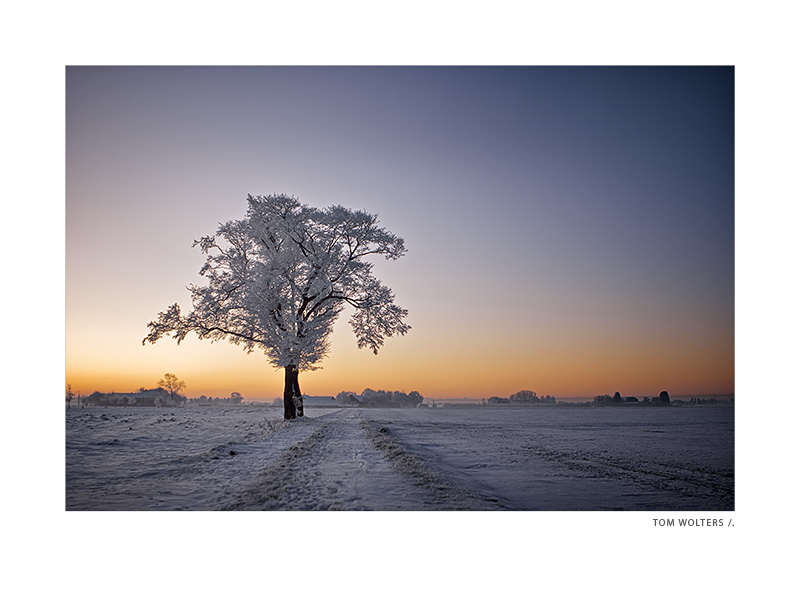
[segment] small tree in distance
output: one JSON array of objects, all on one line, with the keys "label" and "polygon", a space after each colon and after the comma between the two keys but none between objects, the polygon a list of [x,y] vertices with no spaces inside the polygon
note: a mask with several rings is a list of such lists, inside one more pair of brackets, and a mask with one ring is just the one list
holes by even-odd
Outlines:
[{"label": "small tree in distance", "polygon": [[411,328],[403,321],[408,312],[394,304],[394,294],[372,274],[372,263],[366,259],[374,254],[394,261],[406,252],[403,240],[379,226],[375,215],[338,206],[322,209],[307,206],[287,195],[247,196],[248,209],[245,219],[220,224],[215,236],[206,236],[194,242],[208,258],[200,273],[209,283],[204,286],[189,286],[194,310],[183,316],[178,303],[174,304],[148,324],[149,332],[143,341],[154,343],[167,334],[180,342],[192,331],[201,339],[222,340],[240,345],[249,353],[255,348],[263,350],[272,366],[284,369],[284,419],[303,416],[303,402],[298,379],[300,370],[314,370],[329,350],[329,338],[338,315],[348,305],[354,309],[350,322],[360,348],[369,347],[376,355],[386,337],[405,333]]},{"label": "small tree in distance", "polygon": [[163,379],[158,380],[157,386],[167,391],[170,395],[170,399],[174,400],[181,390],[186,389],[186,383],[183,381],[178,379],[176,375],[170,373],[166,373]]}]

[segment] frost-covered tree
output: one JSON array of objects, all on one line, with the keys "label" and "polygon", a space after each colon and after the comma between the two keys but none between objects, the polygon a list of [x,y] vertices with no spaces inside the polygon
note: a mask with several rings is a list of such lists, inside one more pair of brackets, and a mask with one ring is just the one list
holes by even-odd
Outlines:
[{"label": "frost-covered tree", "polygon": [[285,369],[284,415],[288,420],[303,415],[303,402],[298,380],[299,372],[318,368],[317,364],[328,352],[334,323],[346,305],[354,309],[350,322],[360,348],[367,347],[377,354],[386,337],[405,333],[411,328],[403,321],[408,312],[394,304],[394,293],[372,274],[373,264],[366,259],[374,254],[394,261],[406,252],[403,240],[378,226],[377,215],[336,206],[320,209],[301,204],[295,197],[277,194],[269,196],[247,196],[248,210],[244,219],[222,223],[214,235],[194,241],[208,257],[199,274],[207,279],[207,286],[189,285],[194,309],[184,316],[177,303],[160,313],[157,320],[148,324],[149,333],[142,342],[155,342],[163,336],[172,335],[179,343],[192,331],[201,339],[227,340],[251,352],[257,348],[263,350],[272,366]]}]

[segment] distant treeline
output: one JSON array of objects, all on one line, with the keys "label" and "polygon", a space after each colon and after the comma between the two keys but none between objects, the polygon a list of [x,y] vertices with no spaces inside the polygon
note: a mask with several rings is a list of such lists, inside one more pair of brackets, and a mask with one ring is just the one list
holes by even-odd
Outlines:
[{"label": "distant treeline", "polygon": [[[555,396],[548,395],[540,396],[535,392],[528,390],[522,390],[506,398],[504,397],[492,396],[481,404],[496,405],[534,405],[538,404],[547,405],[557,404],[567,406],[631,406],[640,405],[645,406],[662,405],[666,406],[723,405],[733,405],[733,399],[727,400],[714,397],[698,398],[694,397],[689,400],[671,399],[667,391],[663,391],[657,396],[640,398],[631,396],[625,398],[618,391],[612,396],[607,394],[595,396],[593,400],[582,402],[571,401],[567,402],[558,402]],[[467,406],[467,404],[454,404],[444,403],[439,406]]]},{"label": "distant treeline", "polygon": [[242,403],[244,399],[242,395],[238,392],[234,392],[228,397],[223,398],[217,397],[209,397],[202,395],[196,398],[190,398],[186,400],[186,403],[200,405],[224,405],[229,404],[238,405]]},{"label": "distant treeline", "polygon": [[487,402],[489,404],[538,404],[542,403],[547,404],[555,404],[556,400],[555,396],[548,395],[538,396],[536,392],[528,390],[522,390],[506,398],[495,396],[490,397]]},{"label": "distant treeline", "polygon": [[[104,393],[96,391],[82,399],[83,404],[89,406],[153,406],[157,407],[176,406],[189,404],[194,405],[237,405],[243,403],[243,396],[238,392],[232,392],[231,396],[226,398],[209,397],[202,395],[196,398],[188,398],[178,393],[171,393],[161,388],[152,389],[140,388],[137,392],[125,393],[114,392]],[[77,405],[81,405],[80,399]]]},{"label": "distant treeline", "polygon": [[412,391],[407,394],[400,391],[373,390],[368,388],[363,390],[361,394],[357,394],[351,391],[343,391],[336,395],[336,401],[340,404],[347,406],[380,407],[395,408],[414,407],[418,407],[422,405],[424,398],[418,391]]},{"label": "distant treeline", "polygon": [[615,392],[613,397],[607,394],[594,396],[593,404],[597,406],[627,404],[637,404],[641,403],[645,405],[651,405],[655,404],[662,405],[670,405],[670,398],[667,391],[662,391],[658,397],[644,397],[641,402],[637,397],[622,397],[620,392]]},{"label": "distant treeline", "polygon": [[140,388],[137,392],[125,393],[113,392],[105,393],[96,391],[83,399],[84,404],[90,406],[171,406],[178,405],[185,401],[185,397],[179,394],[173,394],[161,388],[151,389]]},{"label": "distant treeline", "polygon": [[692,398],[688,401],[677,399],[671,399],[667,391],[663,391],[656,397],[645,396],[640,400],[636,397],[622,397],[618,391],[612,396],[606,394],[595,396],[592,404],[596,406],[631,405],[642,405],[646,406],[659,405],[663,406],[704,405],[733,405],[733,400],[718,399],[713,396],[709,398]]}]

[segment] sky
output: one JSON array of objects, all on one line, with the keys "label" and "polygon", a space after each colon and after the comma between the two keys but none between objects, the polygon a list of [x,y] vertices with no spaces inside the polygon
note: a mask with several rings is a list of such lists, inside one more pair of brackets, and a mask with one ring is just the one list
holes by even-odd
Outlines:
[{"label": "sky", "polygon": [[321,369],[300,375],[301,389],[312,396],[367,389],[414,390],[435,399],[507,396],[523,388],[563,398],[619,392],[626,396],[734,394],[734,67],[66,67],[66,382],[79,391],[130,391],[153,386],[168,371],[186,382],[187,396],[226,396],[237,390],[248,400],[270,400],[282,393],[283,374],[270,366],[263,354],[220,342],[168,339],[142,346],[148,323],[175,301],[190,310],[189,283],[199,283],[204,256],[191,243],[226,221],[244,217],[247,194],[287,193],[316,208],[337,205],[378,213],[381,225],[404,239],[409,252],[396,262],[375,261],[375,274],[394,290],[396,303],[408,309],[409,334],[388,339],[378,355],[357,348],[345,310],[335,327],[331,350]]}]

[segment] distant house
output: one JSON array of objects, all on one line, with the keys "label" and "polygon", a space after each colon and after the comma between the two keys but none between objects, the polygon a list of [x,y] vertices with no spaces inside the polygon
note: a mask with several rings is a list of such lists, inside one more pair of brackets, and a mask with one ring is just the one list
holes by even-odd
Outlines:
[{"label": "distant house", "polygon": [[[169,392],[161,388],[147,389],[136,392],[128,393],[120,393],[116,392],[108,393],[103,393],[97,392],[87,397],[86,403],[96,405],[122,405],[145,406],[157,406],[157,401],[160,403],[169,400],[170,396]],[[179,400],[183,396],[177,396]]]},{"label": "distant house", "polygon": [[357,396],[352,393],[346,392],[341,392],[337,397],[337,403],[346,406],[359,406],[363,403]]},{"label": "distant house", "polygon": [[333,396],[313,396],[303,395],[303,403],[304,407],[330,407],[334,408],[339,406],[339,405]]}]

